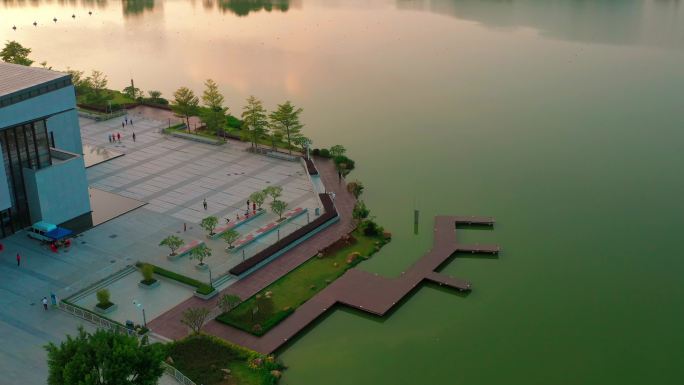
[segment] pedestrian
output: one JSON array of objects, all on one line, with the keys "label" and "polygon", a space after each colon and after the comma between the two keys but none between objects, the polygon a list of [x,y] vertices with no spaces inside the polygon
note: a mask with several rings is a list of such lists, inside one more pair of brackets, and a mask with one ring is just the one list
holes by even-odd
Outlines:
[{"label": "pedestrian", "polygon": [[136,135],[133,131],[132,136],[132,138],[135,143],[136,140]]},{"label": "pedestrian", "polygon": [[331,193],[333,202],[335,199],[336,195],[334,191],[332,192]]},{"label": "pedestrian", "polygon": [[252,203],[253,211],[256,212],[256,203],[254,202]]},{"label": "pedestrian", "polygon": [[338,170],[338,181],[341,181],[341,177],[342,177],[341,171]]},{"label": "pedestrian", "polygon": [[239,213],[237,213],[236,216],[236,221],[239,221],[240,219]]},{"label": "pedestrian", "polygon": [[44,310],[47,311],[48,309],[48,301],[47,297],[43,297],[42,302]]},{"label": "pedestrian", "polygon": [[18,252],[16,256],[17,266],[20,266],[21,261],[21,257],[19,253]]},{"label": "pedestrian", "polygon": [[130,125],[133,126],[133,121],[134,120],[130,119]]},{"label": "pedestrian", "polygon": [[208,207],[207,202],[205,197],[203,200],[203,204],[204,210],[207,210],[207,205]]},{"label": "pedestrian", "polygon": [[223,218],[226,220],[226,224],[229,224],[230,222],[230,218],[226,217],[227,218]]},{"label": "pedestrian", "polygon": [[128,124],[128,118],[126,115],[125,119],[125,123]]},{"label": "pedestrian", "polygon": [[249,211],[250,203],[249,199],[248,201],[247,199],[247,211]]},{"label": "pedestrian", "polygon": [[183,225],[183,231],[186,232],[187,230],[187,226],[185,222]]},{"label": "pedestrian", "polygon": [[117,133],[117,138],[120,143],[121,141],[121,134],[119,133]]},{"label": "pedestrian", "polygon": [[124,121],[123,123],[122,121],[122,129],[124,129],[125,125]]},{"label": "pedestrian", "polygon": [[110,144],[112,142],[111,135],[110,133],[108,136],[108,140]]}]

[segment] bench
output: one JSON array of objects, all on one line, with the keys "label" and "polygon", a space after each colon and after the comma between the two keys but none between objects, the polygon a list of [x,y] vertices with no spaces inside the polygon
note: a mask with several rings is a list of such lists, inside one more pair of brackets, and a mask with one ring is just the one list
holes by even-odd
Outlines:
[{"label": "bench", "polygon": [[239,221],[230,222],[225,224],[226,225],[219,226],[215,228],[215,234],[210,237],[213,239],[217,239],[224,233],[232,229],[234,229],[248,222],[249,222],[265,213],[265,209],[260,209],[255,214],[251,214],[247,217],[243,215]]},{"label": "bench", "polygon": [[231,252],[235,252],[241,249],[285,224],[308,211],[308,209],[299,207],[289,211],[283,215],[283,220],[272,222],[262,227],[247,234],[242,238],[233,243],[233,248],[228,248],[227,251]]},{"label": "bench", "polygon": [[179,259],[190,252],[193,249],[205,243],[203,242],[205,241],[198,240],[194,240],[186,244],[177,250],[176,255],[171,256],[171,255],[167,256],[168,260],[174,261]]},{"label": "bench", "polygon": [[302,242],[323,229],[339,220],[338,213],[334,205],[331,197],[327,194],[318,194],[325,211],[324,214],[315,219],[308,224],[298,229],[261,251],[230,269],[229,273],[238,277],[242,277],[259,268],[262,264],[266,264],[271,258],[275,259],[288,250]]}]

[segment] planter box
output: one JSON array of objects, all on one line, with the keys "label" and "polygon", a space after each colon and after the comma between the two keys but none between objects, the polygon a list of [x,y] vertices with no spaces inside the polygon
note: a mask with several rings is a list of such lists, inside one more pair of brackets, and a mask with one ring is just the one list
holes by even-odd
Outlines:
[{"label": "planter box", "polygon": [[103,309],[97,306],[94,307],[94,309],[97,313],[102,314],[107,314],[117,310],[118,306],[115,304],[114,304],[106,309]]},{"label": "planter box", "polygon": [[146,284],[141,281],[138,284],[139,287],[145,289],[152,289],[158,287],[160,284],[160,280],[157,279],[156,281],[151,284]]},{"label": "planter box", "polygon": [[201,294],[196,291],[193,294],[194,296],[204,300],[208,300],[218,295],[219,291],[215,289],[211,293],[204,295],[205,294]]},{"label": "planter box", "polygon": [[196,267],[195,268],[199,270],[207,270],[208,268],[208,264],[198,264],[194,266]]}]

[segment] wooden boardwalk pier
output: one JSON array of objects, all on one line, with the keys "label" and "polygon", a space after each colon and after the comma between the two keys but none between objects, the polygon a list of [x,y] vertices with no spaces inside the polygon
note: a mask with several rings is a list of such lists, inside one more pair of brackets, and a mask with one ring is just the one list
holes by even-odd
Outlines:
[{"label": "wooden boardwalk pier", "polygon": [[241,345],[264,354],[270,354],[285,344],[319,317],[337,304],[343,305],[379,316],[383,316],[419,285],[426,281],[449,287],[461,291],[468,291],[472,288],[470,283],[462,279],[451,277],[435,271],[456,252],[496,255],[500,250],[498,246],[490,245],[463,245],[458,243],[456,229],[457,225],[493,226],[494,220],[488,217],[439,216],[435,218],[434,241],[432,249],[398,277],[389,278],[357,269],[351,269],[301,306],[291,315],[276,326],[263,336],[258,337],[213,320],[205,326],[205,331],[236,344]]}]

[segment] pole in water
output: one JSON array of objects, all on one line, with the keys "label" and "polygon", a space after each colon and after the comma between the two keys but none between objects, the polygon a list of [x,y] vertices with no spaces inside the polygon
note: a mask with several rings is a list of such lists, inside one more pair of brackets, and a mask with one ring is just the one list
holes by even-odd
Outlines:
[{"label": "pole in water", "polygon": [[419,210],[415,209],[414,210],[414,234],[418,234],[419,215]]}]

